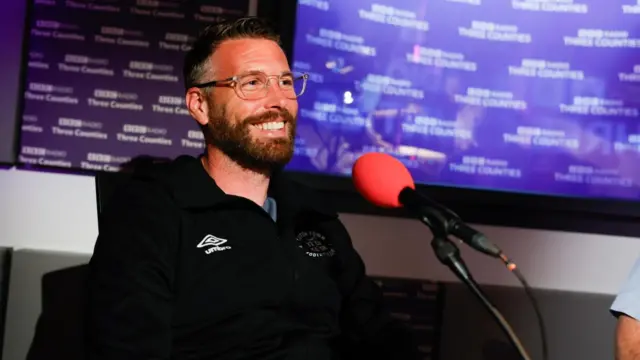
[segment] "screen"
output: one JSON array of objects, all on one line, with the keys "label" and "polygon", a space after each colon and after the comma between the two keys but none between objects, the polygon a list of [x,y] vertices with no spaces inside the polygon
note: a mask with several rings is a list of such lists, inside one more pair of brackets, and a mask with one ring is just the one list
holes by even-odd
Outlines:
[{"label": "screen", "polygon": [[185,108],[182,68],[185,55],[198,32],[207,25],[229,18],[244,16],[249,12],[249,1],[227,0],[184,1],[179,0],[34,0],[29,28],[29,40],[24,91],[24,104],[19,160],[22,164],[103,171],[117,171],[136,156],[171,158],[183,154],[200,154],[204,148],[203,134]]},{"label": "screen", "polygon": [[352,0],[348,1],[300,0],[298,4],[292,64],[295,70],[310,74],[305,93],[299,98],[298,133],[295,157],[289,168],[293,170],[348,175],[357,156],[370,151],[387,152],[399,158],[411,171],[417,183],[579,197],[635,199],[639,196],[640,156],[640,0]]}]

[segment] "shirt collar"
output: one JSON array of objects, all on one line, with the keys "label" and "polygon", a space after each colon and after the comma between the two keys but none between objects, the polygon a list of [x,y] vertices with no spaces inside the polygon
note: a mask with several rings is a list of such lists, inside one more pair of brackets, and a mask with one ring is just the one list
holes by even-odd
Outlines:
[{"label": "shirt collar", "polygon": [[[155,165],[136,175],[160,182],[170,193],[178,205],[183,208],[201,208],[212,207],[233,201],[234,197],[226,195],[209,175],[202,165],[199,158],[183,155],[172,161],[159,165]],[[279,171],[272,176],[269,192],[269,196],[275,199],[277,203],[279,215],[296,215],[300,213],[313,213],[324,216],[333,217],[338,216],[334,209],[325,200],[308,187],[289,178],[287,172]]]}]

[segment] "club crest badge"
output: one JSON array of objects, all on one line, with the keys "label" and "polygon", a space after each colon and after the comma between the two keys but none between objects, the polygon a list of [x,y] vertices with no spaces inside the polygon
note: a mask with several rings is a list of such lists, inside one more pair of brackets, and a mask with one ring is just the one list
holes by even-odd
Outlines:
[{"label": "club crest badge", "polygon": [[333,257],[336,253],[336,251],[326,237],[322,234],[315,231],[304,231],[297,234],[296,239],[298,243],[298,247],[304,251],[307,256],[315,258],[328,257]]}]

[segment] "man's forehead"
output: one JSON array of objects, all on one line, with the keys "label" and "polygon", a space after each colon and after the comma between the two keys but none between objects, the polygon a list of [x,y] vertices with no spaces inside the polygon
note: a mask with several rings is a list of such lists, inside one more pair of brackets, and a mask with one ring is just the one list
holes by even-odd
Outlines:
[{"label": "man's forehead", "polygon": [[214,68],[220,73],[235,72],[259,71],[271,73],[275,70],[278,73],[283,72],[288,70],[288,62],[284,53],[277,43],[271,40],[263,39],[245,38],[247,39],[235,39],[223,41],[212,55],[210,59]]}]

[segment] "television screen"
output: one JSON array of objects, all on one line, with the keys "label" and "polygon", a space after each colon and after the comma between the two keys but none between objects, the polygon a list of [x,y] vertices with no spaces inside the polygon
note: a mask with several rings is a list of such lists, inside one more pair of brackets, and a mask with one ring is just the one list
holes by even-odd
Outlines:
[{"label": "television screen", "polygon": [[122,165],[137,156],[172,158],[182,154],[200,154],[204,148],[204,137],[185,107],[182,67],[184,57],[199,30],[212,23],[247,15],[250,11],[250,0],[160,0],[32,0],[33,4],[28,25],[28,49],[25,62],[25,78],[19,162],[26,165],[46,166],[94,171],[118,171]]},{"label": "television screen", "polygon": [[639,197],[640,159],[640,4],[635,0],[608,1],[600,0],[354,0],[346,1],[300,0],[298,4],[292,59],[294,70],[310,74],[305,93],[299,99],[298,133],[296,155],[289,168],[297,171],[349,175],[354,160],[363,153],[377,151],[390,153],[405,163],[418,183],[576,197],[634,199]]}]

